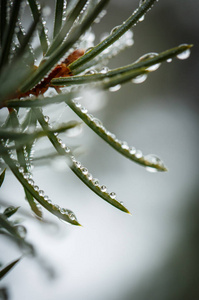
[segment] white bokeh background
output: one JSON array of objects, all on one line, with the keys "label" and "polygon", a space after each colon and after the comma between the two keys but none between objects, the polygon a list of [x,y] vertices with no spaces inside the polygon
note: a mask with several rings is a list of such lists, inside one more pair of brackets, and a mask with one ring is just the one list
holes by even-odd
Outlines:
[{"label": "white bokeh background", "polygon": [[[168,173],[149,173],[141,166],[134,164],[117,153],[85,126],[80,136],[73,138],[73,144],[82,146],[85,151],[81,156],[82,163],[103,183],[116,193],[132,213],[132,216],[124,214],[100,199],[88,189],[67,168],[57,169],[53,164],[46,167],[35,169],[35,178],[53,201],[74,211],[83,228],[78,228],[61,223],[47,213],[45,215],[51,224],[42,223],[32,217],[27,204],[23,198],[23,190],[12,175],[8,174],[1,190],[1,200],[13,205],[22,206],[21,217],[28,230],[27,239],[35,245],[37,252],[37,260],[26,256],[2,282],[1,286],[9,287],[10,300],[29,299],[55,300],[53,299],[84,300],[156,299],[175,300],[182,299],[180,280],[184,273],[190,272],[189,277],[194,276],[195,269],[185,268],[181,262],[177,267],[169,261],[174,255],[181,256],[181,251],[187,247],[186,236],[195,230],[198,223],[191,228],[190,224],[195,224],[197,215],[193,213],[197,199],[198,185],[198,107],[197,103],[198,43],[195,36],[199,26],[196,21],[198,6],[194,1],[159,1],[141,23],[134,28],[134,46],[121,54],[110,63],[111,67],[127,64],[148,52],[159,52],[182,43],[195,43],[191,56],[187,61],[174,60],[171,64],[166,63],[157,71],[151,74],[145,83],[140,85],[126,84],[116,93],[106,93],[107,106],[95,113],[109,130],[114,132],[119,138],[142,150],[144,154],[154,153],[160,156],[169,168]],[[99,25],[95,25],[96,39],[104,32],[121,23],[137,5],[137,1],[111,1],[107,14]],[[3,262],[7,263],[19,256],[21,252],[13,247],[11,243],[1,237],[0,251]],[[169,294],[170,283],[165,280],[160,288],[158,281],[167,271],[176,288],[171,288]],[[144,293],[144,288],[152,278],[156,281],[151,283],[152,290],[151,297]],[[194,259],[189,264],[197,264],[190,243],[190,250],[184,260]],[[194,296],[186,299],[198,299],[197,288],[195,284],[191,290]],[[67,110],[60,118],[67,118]],[[174,293],[179,289],[179,294]]]}]

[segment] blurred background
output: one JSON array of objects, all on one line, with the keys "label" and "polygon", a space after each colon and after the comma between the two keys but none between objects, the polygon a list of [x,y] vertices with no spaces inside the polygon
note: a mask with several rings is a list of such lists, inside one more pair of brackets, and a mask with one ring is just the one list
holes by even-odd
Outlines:
[{"label": "blurred background", "polygon": [[[170,300],[199,300],[199,239],[198,164],[198,93],[199,45],[198,40],[199,24],[198,20],[199,8],[197,1],[175,0],[160,0],[137,26],[133,28],[134,38],[134,45],[126,50],[110,61],[109,68],[117,67],[131,63],[144,54],[150,52],[160,52],[183,43],[194,44],[190,57],[186,60],[173,59],[172,63],[164,63],[156,72],[150,73],[146,81],[141,84],[126,83],[119,91],[114,93],[108,92],[102,95],[104,106],[93,114],[102,120],[105,127],[115,133],[117,137],[142,150],[144,154],[153,153],[161,157],[169,169],[167,173],[149,173],[142,167],[133,163],[117,153],[85,126],[81,134],[73,139],[74,145],[82,145],[84,152],[79,159],[97,178],[117,194],[117,198],[122,200],[133,216],[126,215],[100,199],[83,185],[79,180],[58,161],[48,167],[35,169],[35,178],[53,201],[74,211],[83,228],[77,228],[61,223],[47,213],[46,217],[51,223],[45,224],[27,215],[30,211],[24,199],[23,190],[12,175],[8,173],[1,191],[1,200],[9,199],[9,204],[23,206],[21,218],[28,230],[27,239],[35,245],[37,252],[37,260],[26,256],[3,281],[1,287],[9,287],[9,299],[76,300],[132,300]],[[113,0],[107,8],[107,13],[100,23],[94,25],[95,43],[99,42],[101,35],[124,21],[138,5],[138,0]],[[14,248],[10,242],[1,238],[1,256],[4,263],[8,263],[20,256],[20,251]],[[72,119],[77,118],[70,112]]]}]

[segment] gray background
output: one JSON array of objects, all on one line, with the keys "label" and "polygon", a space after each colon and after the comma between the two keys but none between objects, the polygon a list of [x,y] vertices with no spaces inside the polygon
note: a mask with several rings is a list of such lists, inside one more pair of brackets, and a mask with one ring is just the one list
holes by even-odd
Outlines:
[{"label": "gray background", "polygon": [[[126,215],[107,204],[89,190],[69,171],[57,169],[52,166],[35,170],[35,177],[42,187],[54,202],[72,209],[76,214],[83,228],[76,228],[57,222],[60,227],[43,225],[31,217],[23,223],[28,229],[28,238],[38,247],[38,258],[36,262],[30,258],[26,258],[4,279],[4,285],[10,287],[11,300],[26,299],[59,300],[96,300],[107,299],[112,300],[129,299],[144,300],[148,299],[167,300],[190,299],[195,300],[199,298],[198,283],[198,155],[198,28],[199,7],[197,1],[189,0],[164,1],[160,0],[141,22],[134,29],[134,45],[109,63],[111,68],[131,63],[147,52],[160,52],[183,43],[194,43],[190,58],[184,61],[174,59],[172,63],[165,63],[155,72],[151,73],[146,81],[141,85],[126,84],[116,93],[107,93],[106,106],[94,114],[103,120],[104,125],[121,139],[142,150],[144,154],[154,153],[160,156],[169,168],[169,172],[165,174],[160,173],[150,174],[142,167],[132,163],[114,151],[85,126],[82,135],[73,139],[73,145],[83,144],[86,151],[80,159],[99,180],[117,193],[117,197],[122,200],[132,213],[132,216]],[[97,43],[101,34],[122,23],[138,5],[138,1],[111,1],[107,14],[98,25],[94,26]],[[28,206],[23,199],[23,191],[12,176],[8,175],[2,189],[1,198],[6,200],[9,187],[12,184],[9,194],[10,203],[23,206],[29,212]],[[5,263],[19,256],[19,251],[3,244],[2,251]],[[49,275],[49,266],[55,271],[56,277],[52,280]],[[56,222],[52,217],[46,214],[47,218]]]}]

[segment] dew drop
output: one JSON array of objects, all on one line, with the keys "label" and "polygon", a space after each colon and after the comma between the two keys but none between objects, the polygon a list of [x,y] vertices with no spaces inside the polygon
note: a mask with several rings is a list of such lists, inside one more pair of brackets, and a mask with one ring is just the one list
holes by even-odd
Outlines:
[{"label": "dew drop", "polygon": [[92,180],[93,177],[92,174],[88,173],[86,177],[87,177],[88,180]]},{"label": "dew drop", "polygon": [[88,112],[87,108],[83,107],[81,107],[81,112],[85,114]]},{"label": "dew drop", "polygon": [[65,147],[65,151],[66,153],[70,153],[70,148],[69,147]]},{"label": "dew drop", "polygon": [[49,121],[49,117],[48,116],[44,116],[44,120],[47,124]]},{"label": "dew drop", "polygon": [[134,155],[136,152],[136,148],[134,147],[130,147],[129,149],[129,153],[132,155]]},{"label": "dew drop", "polygon": [[26,180],[29,179],[30,174],[28,173],[24,173],[23,176]]},{"label": "dew drop", "polygon": [[82,169],[82,173],[85,175],[89,174],[88,173],[88,169],[84,167]]},{"label": "dew drop", "polygon": [[68,214],[69,218],[73,221],[77,218],[75,217],[74,212],[73,214],[72,212]]},{"label": "dew drop", "polygon": [[112,29],[110,34],[111,34],[115,33],[120,26],[119,24],[118,26],[117,26]]},{"label": "dew drop", "polygon": [[123,201],[120,201],[120,204],[123,205],[124,204]]},{"label": "dew drop", "polygon": [[105,74],[109,71],[109,68],[107,67],[103,67],[100,72],[100,73]]},{"label": "dew drop", "polygon": [[77,108],[81,108],[81,106],[82,106],[80,102],[76,101],[75,104],[75,105]]},{"label": "dew drop", "polygon": [[155,168],[151,167],[146,167],[146,170],[151,173],[157,173],[159,171]]},{"label": "dew drop", "polygon": [[143,15],[139,18],[139,22],[142,22],[144,20],[145,16]]},{"label": "dew drop", "polygon": [[116,199],[116,193],[112,192],[108,195],[113,199]]},{"label": "dew drop", "polygon": [[99,119],[95,118],[94,117],[93,121],[97,127],[102,127],[103,125],[103,124]]},{"label": "dew drop", "polygon": [[[190,49],[188,49],[183,52],[177,55],[176,57],[181,60],[187,59],[190,55],[191,53]],[[188,46],[185,44],[183,45],[179,45],[182,46]]]},{"label": "dew drop", "polygon": [[34,189],[37,193],[39,191],[39,187],[36,185],[34,185]]},{"label": "dew drop", "polygon": [[124,141],[121,143],[122,150],[123,149],[128,150],[129,148],[128,143]]},{"label": "dew drop", "polygon": [[140,75],[132,79],[132,83],[139,84],[139,83],[143,83],[147,78],[147,74],[143,74],[141,75]]},{"label": "dew drop", "polygon": [[[158,53],[152,52],[150,53],[148,53],[144,55],[139,58],[138,62],[146,61],[147,60],[155,57],[158,56]],[[160,67],[161,63],[157,63],[147,68],[148,71],[154,71],[158,69]]]},{"label": "dew drop", "polygon": [[32,187],[34,185],[34,181],[31,179],[29,179],[28,182]]},{"label": "dew drop", "polygon": [[78,161],[76,161],[74,162],[77,168],[81,168],[81,163]]},{"label": "dew drop", "polygon": [[100,188],[102,192],[106,192],[107,191],[107,187],[104,185],[103,184]]},{"label": "dew drop", "polygon": [[53,209],[59,211],[57,210],[61,210],[60,209],[59,205],[55,204],[53,205]]},{"label": "dew drop", "polygon": [[87,118],[91,120],[92,122],[94,118],[92,114],[87,114]]},{"label": "dew drop", "polygon": [[[160,158],[153,154],[149,154],[144,157],[145,161],[150,163],[151,164],[158,165],[160,167],[164,167],[164,163],[163,162]],[[159,170],[153,167],[148,166],[147,165],[146,170],[150,172],[154,172],[154,173],[159,171]]]},{"label": "dew drop", "polygon": [[141,151],[140,150],[136,150],[135,157],[139,159],[140,158],[143,156]]},{"label": "dew drop", "polygon": [[110,131],[106,131],[107,137],[108,135],[111,139],[115,140],[116,137],[115,134],[111,133]]},{"label": "dew drop", "polygon": [[94,47],[90,47],[86,49],[85,54],[89,52],[94,49]]},{"label": "dew drop", "polygon": [[46,194],[44,197],[45,202],[46,201],[50,200],[49,199],[49,198]]},{"label": "dew drop", "polygon": [[121,87],[121,86],[122,85],[118,84],[114,86],[109,88],[109,91],[112,92],[118,91]]},{"label": "dew drop", "polygon": [[62,214],[66,214],[67,213],[67,209],[63,208],[61,208],[61,212]]},{"label": "dew drop", "polygon": [[92,181],[92,182],[95,186],[99,186],[99,180],[97,178],[93,178]]},{"label": "dew drop", "polygon": [[172,58],[170,58],[166,60],[168,61],[166,62],[171,63],[172,62]]},{"label": "dew drop", "polygon": [[19,167],[19,172],[22,173],[24,172],[24,168],[23,167]]},{"label": "dew drop", "polygon": [[134,43],[133,39],[131,38],[130,38],[126,40],[126,45],[128,46],[132,46]]},{"label": "dew drop", "polygon": [[43,190],[39,190],[39,192],[38,192],[41,197],[42,195],[42,198],[45,194]]},{"label": "dew drop", "polygon": [[65,149],[66,146],[63,142],[60,144],[61,148]]}]

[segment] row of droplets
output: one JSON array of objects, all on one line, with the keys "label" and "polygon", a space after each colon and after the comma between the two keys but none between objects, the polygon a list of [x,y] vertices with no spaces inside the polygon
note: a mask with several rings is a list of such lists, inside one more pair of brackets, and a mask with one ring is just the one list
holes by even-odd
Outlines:
[{"label": "row of droplets", "polygon": [[[63,215],[67,216],[69,219],[73,221],[76,220],[76,217],[74,213],[70,210],[63,208],[56,204],[53,204],[52,202],[42,189],[40,189],[38,185],[36,185],[33,179],[33,176],[31,172],[25,172],[24,168],[21,166],[20,165],[18,161],[16,160],[15,159],[14,155],[11,150],[9,150],[7,151],[10,159],[14,162],[15,166],[18,171],[32,188],[33,188],[35,192],[37,192],[39,196],[43,198],[44,201],[51,209],[60,213]],[[41,211],[41,206],[38,202],[36,205],[38,210]],[[6,147],[5,141],[1,139],[2,144]]]},{"label": "row of droplets", "polygon": [[[48,206],[55,211],[59,212],[64,215],[68,217],[69,217],[70,220],[76,220],[76,218],[75,214],[71,211],[67,209],[63,208],[62,209],[59,205],[55,204],[52,203],[52,200],[49,199],[49,196],[45,195],[45,192],[41,189],[40,189],[38,185],[35,184],[32,174],[29,172],[24,172],[24,168],[20,166],[16,165],[18,168],[18,170],[23,177],[28,183],[28,184],[32,186],[35,192],[37,192],[40,197],[42,197]],[[38,204],[37,207],[39,209],[41,208],[40,204]]]},{"label": "row of droplets", "polygon": [[[101,121],[93,116],[92,114],[88,113],[88,109],[81,105],[81,104],[77,99],[73,99],[72,101],[75,106],[81,113],[85,115],[85,117],[97,127],[99,128],[100,132],[104,134],[107,138],[112,140],[117,147],[119,146],[124,153],[127,152],[127,154],[131,156],[134,160],[138,161],[142,164],[145,165],[147,170],[152,172],[156,172],[158,170],[154,168],[156,166],[160,168],[164,168],[164,164],[160,158],[159,158],[155,155],[151,154],[147,155],[143,155],[141,150],[137,150],[135,147],[131,146],[130,147],[126,141],[122,141],[116,138],[115,134],[112,133],[106,129]],[[149,166],[153,165],[153,168]]]},{"label": "row of droplets", "polygon": [[[80,161],[76,160],[76,159],[71,153],[71,151],[70,150],[67,154],[70,152],[70,158],[74,167],[79,171],[82,172],[80,173],[96,187],[94,188],[99,188],[102,193],[106,194],[106,196],[108,196],[112,199],[116,200],[116,193],[114,192],[107,193],[107,187],[104,185],[100,185],[100,184],[99,180],[92,175],[85,166],[82,165]],[[65,146],[65,144],[63,144],[62,140],[56,136],[58,142],[62,148],[66,149]],[[80,106],[79,106],[83,114],[87,113],[87,109],[84,107],[80,107],[81,105],[79,102],[75,102],[78,103]],[[44,117],[45,122],[49,124],[49,117],[47,116]],[[123,204],[121,201],[120,204]],[[69,149],[68,146],[67,148]]]},{"label": "row of droplets", "polygon": [[[100,191],[108,196],[112,199],[116,200],[116,194],[117,193],[113,192],[108,193],[107,187],[105,185],[101,185],[98,179],[94,177],[93,176],[91,173],[89,173],[88,169],[81,164],[81,162],[79,162],[74,156],[70,158],[72,158],[73,164],[86,178],[88,180],[96,187],[100,189]],[[123,202],[118,202],[122,205],[123,205]]]},{"label": "row of droplets", "polygon": [[[104,185],[100,185],[99,181],[98,179],[93,177],[93,175],[89,172],[87,168],[82,165],[71,153],[70,148],[66,147],[62,140],[55,135],[57,139],[57,141],[61,147],[62,148],[66,150],[67,149],[69,149],[67,152],[68,155],[70,152],[70,158],[72,162],[73,165],[80,171],[81,171],[81,174],[86,177],[86,179],[90,181],[94,186],[99,188],[102,193],[106,193],[110,198],[115,199],[116,199],[116,193],[114,192],[107,193],[107,187]],[[79,107],[82,105],[78,102],[75,102],[84,114],[87,113],[87,109],[84,107]],[[49,124],[49,117],[47,116],[44,117],[45,122]],[[73,100],[73,102],[76,101],[78,100]],[[121,201],[120,204],[122,204]]]},{"label": "row of droplets", "polygon": [[[138,63],[155,57],[158,56],[158,53],[152,52],[150,53],[148,53],[140,57],[135,63]],[[148,77],[147,74],[141,74],[132,79],[132,83],[137,84],[143,83],[147,78]],[[187,59],[190,55],[191,52],[190,49],[186,49],[186,50],[176,55],[176,59],[177,58],[181,60]],[[151,71],[155,71],[160,67],[161,63],[157,63],[155,64],[150,66],[146,68],[146,71],[153,72]],[[110,92],[114,92],[118,91],[121,87],[121,84],[117,84],[117,85],[110,87],[109,90]],[[104,74],[108,72],[110,70],[106,67],[104,67],[100,72],[100,73]],[[97,73],[93,70],[91,70],[86,73],[87,74],[95,74]],[[172,58],[168,58],[167,61],[168,63],[172,62]],[[179,46],[187,46],[187,44],[183,44]]]}]

